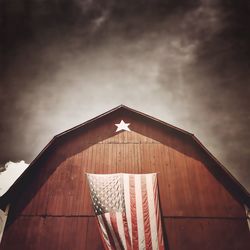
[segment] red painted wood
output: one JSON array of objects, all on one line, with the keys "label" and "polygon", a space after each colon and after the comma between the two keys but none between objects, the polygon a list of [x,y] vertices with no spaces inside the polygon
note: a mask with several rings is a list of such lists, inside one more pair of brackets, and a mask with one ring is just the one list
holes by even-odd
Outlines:
[{"label": "red painted wood", "polygon": [[88,250],[96,250],[103,249],[102,244],[101,238],[100,238],[98,229],[96,219],[93,217],[89,217],[88,220],[88,224],[87,237],[85,249]]},{"label": "red painted wood", "polygon": [[197,218],[191,219],[180,219],[170,218],[164,220],[167,233],[168,243],[170,249],[179,250],[201,249],[206,250],[223,250],[230,249],[245,250],[249,248],[250,244],[249,230],[245,221],[230,219],[201,219]]},{"label": "red painted wood", "polygon": [[[117,172],[138,173],[158,172],[158,176],[161,207],[163,216],[167,217],[165,223],[170,249],[244,249],[246,242],[247,223],[243,206],[225,183],[223,178],[216,172],[210,160],[199,149],[196,145],[185,137],[134,116],[114,114],[114,115],[97,122],[91,127],[65,138],[58,143],[51,153],[47,153],[43,160],[38,162],[35,170],[28,177],[13,202],[10,213],[9,222],[0,249],[100,249],[101,243],[94,220],[93,215],[88,185],[86,181],[86,173],[113,173]],[[131,132],[115,133],[115,123],[119,123],[121,119],[130,123]],[[217,237],[223,234],[230,243],[223,243],[223,240]],[[240,236],[242,243],[238,243],[238,238],[232,235],[237,232]],[[91,239],[91,245],[86,245],[87,239]],[[215,246],[216,241],[220,244],[219,248]],[[13,241],[14,236],[17,240]]]}]

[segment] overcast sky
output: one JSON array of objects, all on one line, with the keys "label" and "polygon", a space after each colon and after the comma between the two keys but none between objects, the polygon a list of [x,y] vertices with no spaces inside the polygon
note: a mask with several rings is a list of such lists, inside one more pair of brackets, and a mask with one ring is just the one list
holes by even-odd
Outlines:
[{"label": "overcast sky", "polygon": [[203,143],[228,169],[246,188],[250,191],[250,114],[249,110],[250,102],[250,1],[241,0],[131,0],[0,0],[0,41],[1,45],[0,58],[0,163],[24,160],[29,164],[54,135],[96,116],[120,104],[124,104],[191,132],[195,134]]}]

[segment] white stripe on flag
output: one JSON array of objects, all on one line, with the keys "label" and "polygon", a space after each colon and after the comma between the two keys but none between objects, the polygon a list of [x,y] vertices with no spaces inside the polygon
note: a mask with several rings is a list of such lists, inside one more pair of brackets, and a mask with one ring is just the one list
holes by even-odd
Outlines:
[{"label": "white stripe on flag", "polygon": [[117,224],[119,233],[124,249],[127,250],[127,246],[126,241],[124,227],[122,213],[120,212],[116,212]]},{"label": "white stripe on flag", "polygon": [[135,184],[136,202],[136,211],[137,219],[138,237],[138,243],[139,249],[145,249],[145,239],[144,228],[143,211],[142,200],[141,181],[141,175],[135,175]]},{"label": "white stripe on flag", "polygon": [[99,215],[97,216],[99,223],[99,224],[101,228],[104,241],[105,240],[107,247],[111,250],[112,250],[110,242],[108,236],[103,220],[101,215]]},{"label": "white stripe on flag", "polygon": [[121,250],[119,244],[119,243],[115,234],[112,224],[111,225],[110,213],[105,213],[104,215],[106,219],[107,223],[108,226],[111,234],[114,241],[115,246],[117,250]]},{"label": "white stripe on flag", "polygon": [[131,215],[130,198],[130,191],[129,178],[129,174],[123,174],[124,190],[125,207],[126,214],[128,226],[128,229],[131,241],[132,241],[132,230]]},{"label": "white stripe on flag", "polygon": [[157,230],[157,223],[155,213],[155,206],[153,189],[152,174],[148,174],[147,176],[146,174],[146,180],[148,199],[148,205],[150,221],[151,236],[152,242],[152,246],[153,250],[155,250],[159,249],[158,243]]}]

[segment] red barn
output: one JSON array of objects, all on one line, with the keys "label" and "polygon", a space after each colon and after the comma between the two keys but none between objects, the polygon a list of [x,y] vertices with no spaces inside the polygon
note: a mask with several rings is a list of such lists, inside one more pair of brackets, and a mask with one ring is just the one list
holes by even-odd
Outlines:
[{"label": "red barn", "polygon": [[[173,250],[193,250],[197,249],[222,250],[236,249],[241,250],[250,249],[249,231],[245,207],[250,205],[249,194],[209,152],[197,139],[194,135],[149,116],[122,105],[114,109],[56,136],[52,140],[36,158],[6,194],[0,200],[1,207],[11,204],[10,211],[0,247],[1,250],[14,249],[36,250],[53,249],[102,249],[102,245],[91,204],[85,173],[114,173],[118,172],[133,173],[145,173],[158,172],[158,178],[161,210],[163,223],[164,239],[168,249]],[[130,131],[116,131],[115,125],[122,120],[129,124]]]}]

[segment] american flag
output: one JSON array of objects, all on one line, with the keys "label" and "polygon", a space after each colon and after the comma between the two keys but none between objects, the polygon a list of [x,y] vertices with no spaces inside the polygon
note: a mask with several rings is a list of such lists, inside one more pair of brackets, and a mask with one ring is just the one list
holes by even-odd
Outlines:
[{"label": "american flag", "polygon": [[164,249],[164,245],[161,224],[161,219],[159,205],[157,181],[157,177],[155,173],[151,174],[120,174],[87,174],[88,178],[92,201],[94,210],[97,217],[100,232],[105,249],[118,250],[123,249],[127,250],[148,249]]}]

